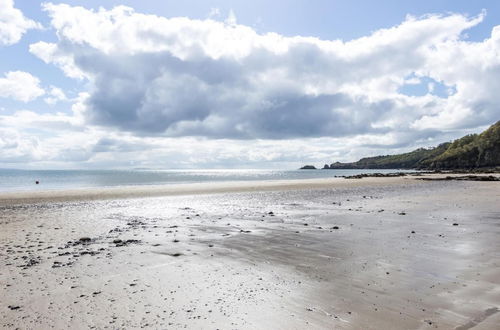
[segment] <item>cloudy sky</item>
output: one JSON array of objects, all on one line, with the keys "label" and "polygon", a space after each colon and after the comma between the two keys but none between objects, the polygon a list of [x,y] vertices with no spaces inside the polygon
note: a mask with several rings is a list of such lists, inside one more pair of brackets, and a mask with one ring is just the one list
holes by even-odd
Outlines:
[{"label": "cloudy sky", "polygon": [[282,1],[193,1],[114,1],[57,1],[51,2],[0,0],[0,168],[293,168],[308,163],[319,165],[336,161],[353,161],[365,156],[396,153],[439,144],[469,133],[479,132],[500,119],[500,1],[437,1],[310,1],[304,0]]}]

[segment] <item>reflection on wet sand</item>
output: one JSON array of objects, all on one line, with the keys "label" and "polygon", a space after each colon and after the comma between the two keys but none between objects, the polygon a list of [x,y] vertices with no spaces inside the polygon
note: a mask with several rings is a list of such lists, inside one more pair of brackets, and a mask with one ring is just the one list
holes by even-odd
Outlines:
[{"label": "reflection on wet sand", "polygon": [[2,206],[0,214],[0,314],[5,328],[87,327],[136,328],[253,328],[293,329],[314,328],[378,329],[424,328],[489,329],[499,320],[500,248],[500,210],[496,204],[500,191],[496,182],[426,182],[392,179],[371,184],[367,181],[351,185],[274,187],[274,191],[262,190],[173,196],[120,199],[57,201]]}]

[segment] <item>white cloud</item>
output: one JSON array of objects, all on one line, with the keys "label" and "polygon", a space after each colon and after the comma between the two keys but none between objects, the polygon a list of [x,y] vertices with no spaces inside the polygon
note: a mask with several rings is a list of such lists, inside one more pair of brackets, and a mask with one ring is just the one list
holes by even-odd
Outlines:
[{"label": "white cloud", "polygon": [[7,127],[17,128],[21,130],[24,129],[36,129],[40,131],[45,131],[51,135],[58,134],[59,131],[84,131],[83,123],[75,116],[62,113],[48,114],[39,114],[35,112],[26,110],[20,110],[11,115],[4,115],[0,116],[0,125]]},{"label": "white cloud", "polygon": [[[471,18],[461,15],[429,15],[419,18],[409,17],[398,26],[377,31],[368,36],[347,42],[324,40],[308,37],[285,37],[275,33],[259,34],[250,27],[237,24],[233,14],[224,22],[183,18],[167,18],[137,13],[130,8],[122,6],[94,11],[62,4],[48,4],[44,7],[60,40],[56,43],[41,42],[31,45],[30,51],[48,63],[60,66],[68,76],[88,79],[92,87],[80,111],[90,124],[112,127],[140,135],[165,136],[203,136],[212,138],[255,139],[280,139],[314,137],[340,137],[367,134],[382,136],[388,132],[413,133],[416,138],[422,132],[439,130],[437,123],[444,121],[447,129],[459,129],[484,125],[496,120],[500,98],[493,87],[498,87],[500,27],[495,28],[490,39],[477,43],[467,41],[462,38],[464,31],[480,23],[484,14]],[[437,95],[409,96],[397,92],[402,85],[415,83],[427,77],[457,91],[446,98]],[[451,58],[464,58],[462,63]]]},{"label": "white cloud", "polygon": [[[310,162],[316,164],[354,160],[363,156],[405,151],[410,148],[434,145],[470,132],[498,120],[500,76],[500,27],[494,27],[490,38],[480,42],[467,41],[463,36],[464,31],[480,23],[484,15],[471,18],[461,15],[409,17],[398,26],[377,31],[368,36],[347,42],[306,37],[286,37],[274,33],[260,34],[248,26],[237,24],[235,19],[224,22],[144,15],[122,6],[109,10],[101,9],[94,11],[62,4],[48,4],[44,6],[59,40],[53,43],[43,41],[30,45],[30,51],[45,62],[55,64],[68,76],[88,83],[89,89],[81,92],[76,99],[69,99],[61,89],[51,86],[45,92],[45,101],[50,104],[61,101],[72,102],[70,114],[38,114],[32,111],[18,111],[11,115],[0,116],[0,140],[0,159],[4,162],[32,162],[83,167],[129,166],[132,158],[136,167],[296,167]],[[37,78],[26,73],[12,72],[0,79],[0,95],[27,102],[44,94]],[[422,96],[411,96],[400,93],[400,87],[407,85],[424,85],[430,81],[438,89],[450,90],[449,95],[426,94]]]},{"label": "white cloud", "polygon": [[[22,110],[9,115],[0,115],[0,165],[7,166],[20,163],[24,166],[46,168],[64,167],[73,168],[139,167],[154,168],[226,168],[230,167],[251,168],[297,168],[305,163],[319,164],[358,159],[362,156],[386,153],[388,145],[396,152],[404,151],[405,144],[415,138],[415,134],[391,133],[381,136],[374,134],[364,134],[353,137],[327,138],[305,138],[298,140],[249,140],[209,139],[197,137],[180,137],[176,138],[141,136],[104,127],[87,126],[79,115],[82,104],[88,96],[83,93],[74,102],[73,113],[38,114],[32,111]],[[418,145],[436,144],[431,135],[425,134],[417,138]]]},{"label": "white cloud", "polygon": [[210,9],[208,16],[208,18],[210,18],[214,19],[220,16],[221,14],[220,9],[216,7],[214,7]]},{"label": "white cloud", "polygon": [[18,9],[14,8],[14,4],[13,0],[0,0],[0,45],[11,45],[17,43],[21,38],[26,31],[30,29],[36,29],[41,28],[41,25],[38,23],[25,17],[22,12]]},{"label": "white cloud", "polygon": [[59,49],[56,44],[40,41],[29,46],[29,51],[34,54],[46,63],[52,63],[58,65],[64,72],[68,77],[79,79],[89,78],[75,65],[73,56],[67,54],[63,54]]},{"label": "white cloud", "polygon": [[24,102],[28,102],[34,100],[40,96],[44,95],[45,91],[40,87],[40,82],[38,78],[33,76],[29,73],[20,71],[12,71],[6,73],[4,78],[0,78],[0,97],[9,98],[20,101]]},{"label": "white cloud", "polygon": [[3,127],[0,130],[0,154],[1,164],[18,163],[27,163],[35,161],[37,157],[36,156],[38,145],[38,138],[26,135],[22,135],[17,128],[7,128]]},{"label": "white cloud", "polygon": [[[13,163],[35,164],[39,163],[43,164],[49,162],[59,167],[65,163],[88,161],[92,156],[91,149],[98,139],[96,131],[91,128],[87,129],[76,115],[63,113],[47,114],[39,114],[35,112],[26,110],[19,110],[10,115],[0,115],[0,164],[8,166]],[[98,134],[105,135],[104,130]]]},{"label": "white cloud", "polygon": [[54,86],[51,86],[47,93],[48,96],[44,99],[45,102],[50,105],[54,105],[59,102],[62,101],[67,101],[68,99],[62,89],[59,88]]}]

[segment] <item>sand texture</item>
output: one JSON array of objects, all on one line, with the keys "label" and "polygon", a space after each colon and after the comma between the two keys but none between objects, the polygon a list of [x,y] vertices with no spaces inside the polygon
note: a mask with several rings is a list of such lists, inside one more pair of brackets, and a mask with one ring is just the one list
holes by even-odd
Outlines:
[{"label": "sand texture", "polygon": [[498,329],[500,316],[500,182],[419,181],[405,178],[366,178],[359,180],[336,179],[316,181],[204,185],[177,187],[149,187],[37,193],[1,194],[0,201],[0,325],[7,329],[130,329],[134,328],[177,329]]}]

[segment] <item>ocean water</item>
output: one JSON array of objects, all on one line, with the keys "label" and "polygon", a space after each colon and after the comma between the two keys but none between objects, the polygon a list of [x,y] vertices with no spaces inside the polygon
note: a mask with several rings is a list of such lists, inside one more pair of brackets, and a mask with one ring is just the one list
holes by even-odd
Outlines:
[{"label": "ocean water", "polygon": [[[0,192],[50,190],[59,190],[79,188],[108,187],[143,185],[156,185],[228,181],[249,181],[329,178],[337,176],[346,176],[364,173],[390,173],[402,170],[296,170],[251,170],[247,169],[209,170],[30,170],[0,169]],[[39,185],[34,183],[39,180]]]}]

